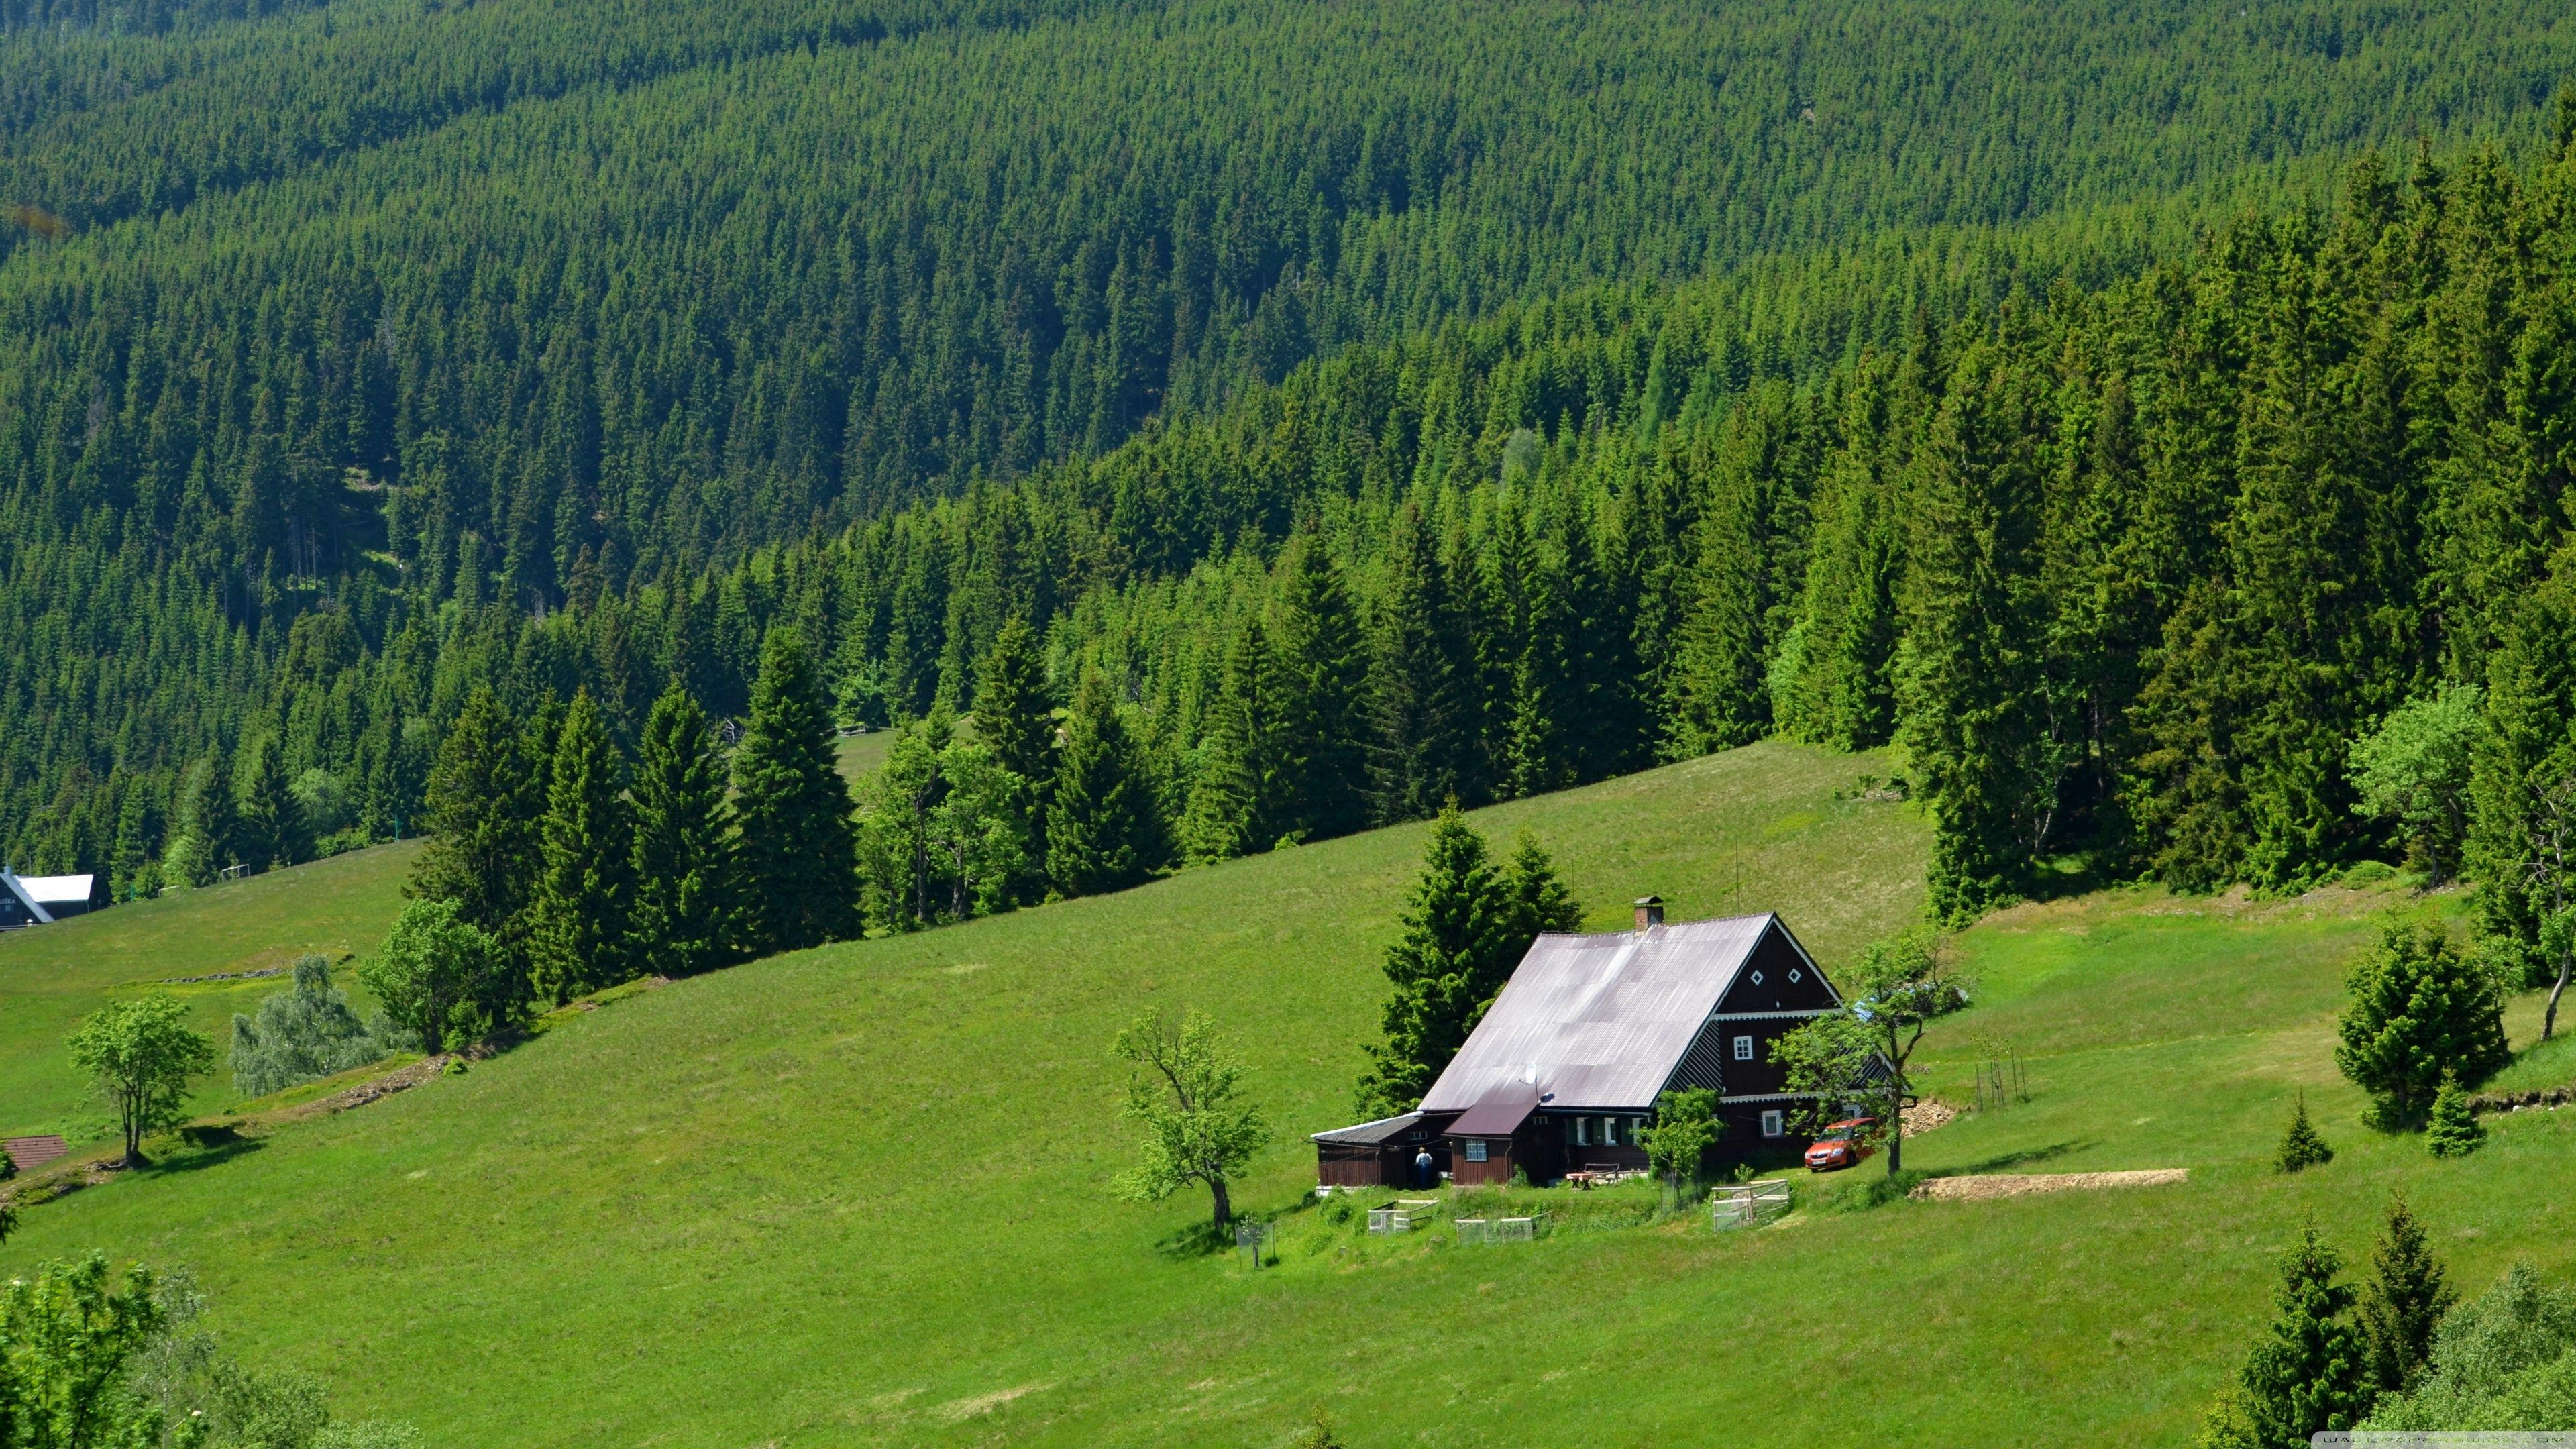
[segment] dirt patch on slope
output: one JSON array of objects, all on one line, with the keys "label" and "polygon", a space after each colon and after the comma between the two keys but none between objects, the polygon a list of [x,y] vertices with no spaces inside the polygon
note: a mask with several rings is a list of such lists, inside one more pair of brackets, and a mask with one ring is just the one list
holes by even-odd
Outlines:
[{"label": "dirt patch on slope", "polygon": [[2188,1180],[2188,1168],[2055,1174],[1998,1174],[1932,1178],[1916,1186],[1911,1195],[1922,1200],[1974,1201],[2030,1194],[2179,1184]]}]

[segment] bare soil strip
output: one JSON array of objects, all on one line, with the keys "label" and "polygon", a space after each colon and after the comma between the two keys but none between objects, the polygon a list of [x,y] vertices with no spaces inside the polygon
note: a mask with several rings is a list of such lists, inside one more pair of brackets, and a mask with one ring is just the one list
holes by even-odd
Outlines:
[{"label": "bare soil strip", "polygon": [[2189,1169],[2169,1168],[2144,1170],[2054,1174],[2006,1174],[1959,1176],[1929,1179],[1913,1188],[1911,1196],[1924,1200],[1981,1200],[2040,1193],[2178,1184],[2187,1181]]}]

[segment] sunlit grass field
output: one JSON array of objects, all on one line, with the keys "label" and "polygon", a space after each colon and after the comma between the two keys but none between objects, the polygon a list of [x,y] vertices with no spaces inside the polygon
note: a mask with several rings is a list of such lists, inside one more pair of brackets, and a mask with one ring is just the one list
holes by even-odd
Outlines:
[{"label": "sunlit grass field", "polygon": [[[2125,890],[2002,913],[1961,940],[1979,1003],[1925,1043],[1932,1087],[1959,1101],[1982,1051],[2018,1050],[2032,1096],[1913,1141],[1908,1164],[1943,1171],[2190,1167],[2184,1187],[1837,1212],[1858,1175],[1799,1183],[1802,1208],[1777,1227],[1720,1236],[1696,1212],[1638,1227],[1579,1226],[1536,1244],[1462,1248],[1441,1232],[1372,1242],[1307,1205],[1313,1131],[1342,1124],[1384,987],[1377,963],[1419,862],[1420,825],[1188,872],[1137,891],[767,961],[623,1000],[460,1075],[197,1168],[187,1157],[30,1212],[5,1251],[13,1266],[90,1247],[195,1268],[235,1349],[328,1374],[349,1411],[412,1419],[443,1445],[902,1443],[1280,1445],[1320,1406],[1351,1444],[1942,1444],[2181,1443],[2265,1313],[2272,1258],[2305,1214],[2358,1254],[2390,1189],[2403,1184],[2472,1289],[2518,1254],[2564,1270],[2576,1111],[2499,1118],[2485,1153],[2437,1164],[2414,1141],[2369,1135],[2327,1055],[2343,966],[2403,891],[2330,891],[2279,903]],[[1924,826],[1912,805],[1837,798],[1877,762],[1770,744],[1477,815],[1498,848],[1525,824],[1554,852],[1599,930],[1623,925],[1630,896],[1661,893],[1675,919],[1777,908],[1830,968],[1920,912]],[[1233,1034],[1279,1135],[1237,1200],[1282,1222],[1275,1266],[1176,1252],[1205,1197],[1134,1207],[1108,1191],[1129,1155],[1109,1037],[1152,1004],[1208,1010]],[[2267,1157],[2299,1089],[2341,1157],[2297,1179],[2272,1176]],[[2527,1000],[2512,1017],[2518,1046],[2537,1019]]]}]

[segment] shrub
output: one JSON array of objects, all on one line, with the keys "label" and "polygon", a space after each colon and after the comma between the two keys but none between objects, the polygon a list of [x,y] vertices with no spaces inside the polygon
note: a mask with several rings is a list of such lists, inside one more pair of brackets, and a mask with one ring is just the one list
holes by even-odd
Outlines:
[{"label": "shrub", "polygon": [[2543,1284],[2529,1263],[2518,1263],[2485,1295],[2445,1316],[2435,1339],[2430,1365],[2411,1393],[2383,1393],[2363,1427],[2391,1431],[2488,1430],[2558,1428],[2576,1422],[2576,1292]]},{"label": "shrub", "polygon": [[2409,1129],[2423,1121],[2446,1070],[2473,1084],[2509,1059],[2501,1024],[2502,994],[2493,971],[2482,961],[2468,957],[2450,940],[2438,916],[2394,918],[2384,927],[2378,947],[2355,963],[2347,979],[2352,999],[2338,1020],[2339,1043],[2334,1054],[2340,1071],[2373,1097],[2369,1120],[2382,1128]]},{"label": "shrub", "polygon": [[2437,1157],[2459,1157],[2475,1152],[2485,1141],[2485,1128],[2477,1120],[2455,1075],[2446,1074],[2432,1106],[2426,1134],[2427,1150]]},{"label": "shrub", "polygon": [[294,962],[292,989],[263,1000],[255,1015],[234,1017],[231,1062],[237,1090],[245,1097],[260,1097],[301,1083],[380,1061],[404,1044],[394,1039],[405,1035],[385,1021],[372,1028],[349,1008],[344,994],[332,985],[328,963],[321,956],[307,955]]},{"label": "shrub", "polygon": [[1838,1199],[1840,1209],[1848,1212],[1865,1211],[1908,1199],[1915,1188],[1931,1175],[1920,1169],[1907,1169],[1882,1177],[1862,1179],[1847,1186]]}]

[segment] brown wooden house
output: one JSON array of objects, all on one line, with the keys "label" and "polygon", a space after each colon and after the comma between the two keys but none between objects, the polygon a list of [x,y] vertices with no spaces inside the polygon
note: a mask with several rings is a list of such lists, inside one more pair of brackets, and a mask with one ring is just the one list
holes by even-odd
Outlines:
[{"label": "brown wooden house", "polygon": [[[1536,1184],[1591,1167],[1643,1168],[1647,1158],[1637,1139],[1662,1091],[1703,1086],[1718,1093],[1724,1133],[1709,1155],[1712,1162],[1738,1159],[1764,1148],[1790,1146],[1786,1114],[1798,1101],[1769,1057],[1770,1043],[1807,1020],[1839,1008],[1842,999],[1812,958],[1775,914],[1666,925],[1659,900],[1639,901],[1635,929],[1611,934],[1540,936],[1415,1114],[1399,1119],[1406,1134],[1438,1132],[1449,1147],[1446,1166],[1458,1183],[1501,1183],[1518,1170]],[[1374,1123],[1317,1136],[1321,1181],[1352,1171],[1354,1141],[1327,1140],[1385,1125]],[[1384,1174],[1368,1185],[1398,1185],[1409,1178]]]}]

